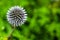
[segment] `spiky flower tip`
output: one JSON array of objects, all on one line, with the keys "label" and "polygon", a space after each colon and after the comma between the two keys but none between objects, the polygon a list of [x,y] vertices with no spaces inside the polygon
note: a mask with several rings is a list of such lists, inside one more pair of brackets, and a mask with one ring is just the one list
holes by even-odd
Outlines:
[{"label": "spiky flower tip", "polygon": [[21,26],[21,25],[25,23],[23,22],[25,22],[27,18],[27,13],[26,15],[25,9],[22,9],[24,8],[17,6],[13,6],[15,7],[12,7],[8,10],[7,15],[7,19],[10,24],[14,26]]}]

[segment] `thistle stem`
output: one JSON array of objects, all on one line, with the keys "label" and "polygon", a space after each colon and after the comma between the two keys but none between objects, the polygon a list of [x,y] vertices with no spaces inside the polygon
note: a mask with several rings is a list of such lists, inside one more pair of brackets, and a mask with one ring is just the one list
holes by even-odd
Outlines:
[{"label": "thistle stem", "polygon": [[11,40],[12,39],[12,35],[15,29],[15,25],[12,29],[12,30],[9,35],[8,38],[8,40]]}]

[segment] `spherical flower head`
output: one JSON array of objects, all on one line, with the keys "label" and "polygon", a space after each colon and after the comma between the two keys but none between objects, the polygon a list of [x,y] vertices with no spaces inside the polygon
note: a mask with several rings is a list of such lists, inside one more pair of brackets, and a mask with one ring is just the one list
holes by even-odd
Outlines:
[{"label": "spherical flower head", "polygon": [[15,7],[12,7],[8,10],[7,15],[7,19],[10,24],[14,26],[21,26],[21,25],[25,23],[23,22],[25,22],[27,18],[27,13],[26,15],[25,9],[22,9],[24,8],[17,6],[13,6]]}]

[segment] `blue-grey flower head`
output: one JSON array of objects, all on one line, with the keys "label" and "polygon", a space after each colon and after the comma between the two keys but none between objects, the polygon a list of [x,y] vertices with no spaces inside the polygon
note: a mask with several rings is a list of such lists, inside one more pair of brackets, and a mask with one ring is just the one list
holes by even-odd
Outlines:
[{"label": "blue-grey flower head", "polygon": [[27,19],[27,15],[25,9],[22,9],[24,8],[17,6],[13,6],[15,7],[12,7],[8,10],[7,15],[7,19],[11,25],[16,26],[21,26],[23,23],[24,25],[24,23],[26,20]]}]

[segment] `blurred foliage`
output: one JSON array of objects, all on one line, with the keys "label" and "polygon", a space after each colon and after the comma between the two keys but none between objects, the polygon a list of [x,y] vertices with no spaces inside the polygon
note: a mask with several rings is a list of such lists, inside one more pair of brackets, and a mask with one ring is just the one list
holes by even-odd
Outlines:
[{"label": "blurred foliage", "polygon": [[13,6],[17,6],[16,5],[24,7],[24,8],[26,11],[28,15],[27,17],[28,17],[26,22],[24,22],[26,23],[19,27],[16,27],[15,31],[13,32],[11,37],[13,37],[9,40],[60,40],[60,2],[59,4],[60,0],[0,0],[0,40],[8,40],[8,35],[9,37],[11,30],[12,32],[12,27],[8,22],[6,18],[6,15],[9,8]]}]

